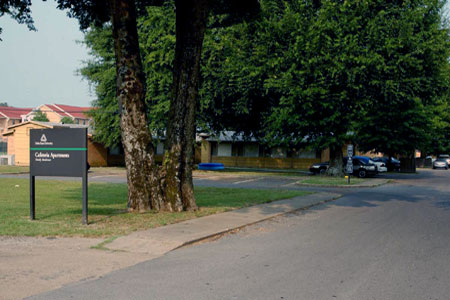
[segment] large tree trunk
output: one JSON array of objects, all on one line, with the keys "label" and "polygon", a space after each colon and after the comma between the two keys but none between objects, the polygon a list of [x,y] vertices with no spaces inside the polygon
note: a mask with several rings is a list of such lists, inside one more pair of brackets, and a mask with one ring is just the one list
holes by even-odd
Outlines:
[{"label": "large tree trunk", "polygon": [[170,211],[197,210],[193,190],[192,172],[194,151],[194,143],[196,130],[195,125],[195,115],[200,69],[200,61],[208,11],[208,0],[176,0],[176,48],[174,65],[172,93],[170,107],[167,140],[168,150],[164,159],[165,179],[165,204],[164,209]]},{"label": "large tree trunk", "polygon": [[134,1],[120,0],[111,0],[111,13],[116,61],[117,83],[117,96],[122,112],[120,121],[122,142],[124,148],[128,187],[128,209],[132,211],[137,210],[141,212],[151,209],[159,210],[162,198],[162,193],[158,173],[158,169],[154,161],[154,153],[149,132],[145,104],[145,80],[140,55],[136,22],[136,14]]},{"label": "large tree trunk", "polygon": [[336,176],[341,176],[344,174],[343,171],[344,166],[343,165],[343,158],[342,145],[338,144],[336,145],[331,145],[330,148],[330,157],[329,168],[327,172],[329,175]]}]

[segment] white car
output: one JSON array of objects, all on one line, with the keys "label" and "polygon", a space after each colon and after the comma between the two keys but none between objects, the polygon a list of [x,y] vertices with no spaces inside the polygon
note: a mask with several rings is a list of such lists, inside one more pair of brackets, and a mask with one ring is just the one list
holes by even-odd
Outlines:
[{"label": "white car", "polygon": [[376,165],[378,173],[380,173],[387,172],[387,168],[385,164],[386,163],[380,162],[372,162]]}]

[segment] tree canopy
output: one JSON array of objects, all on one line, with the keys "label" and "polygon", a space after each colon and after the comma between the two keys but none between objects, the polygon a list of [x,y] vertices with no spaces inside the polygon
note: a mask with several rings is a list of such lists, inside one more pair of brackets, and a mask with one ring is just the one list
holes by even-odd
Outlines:
[{"label": "tree canopy", "polygon": [[[197,126],[203,130],[232,130],[256,137],[267,144],[300,147],[307,145],[320,149],[334,147],[338,152],[346,141],[357,142],[362,150],[401,154],[409,152],[414,148],[443,149],[448,121],[448,56],[448,32],[441,18],[442,1],[401,1],[382,6],[378,1],[348,1],[344,3],[333,1],[321,1],[320,6],[312,2],[261,0],[261,18],[227,27],[215,27],[218,18],[210,18],[204,44]],[[149,9],[148,16],[139,19],[140,41],[147,78],[147,100],[152,108],[149,117],[152,130],[165,130],[171,81],[170,73],[174,54],[174,15],[170,6]],[[100,65],[92,70],[101,70]],[[105,86],[98,85],[103,91]]]}]

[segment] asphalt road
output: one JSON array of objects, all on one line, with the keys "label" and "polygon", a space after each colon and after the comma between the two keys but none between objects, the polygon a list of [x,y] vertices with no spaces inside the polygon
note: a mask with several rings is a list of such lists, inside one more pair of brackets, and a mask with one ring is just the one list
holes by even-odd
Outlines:
[{"label": "asphalt road", "polygon": [[289,215],[248,227],[240,232],[226,236],[214,242],[208,242],[176,250],[162,257],[115,272],[97,280],[77,283],[52,292],[36,296],[30,299],[296,299],[394,300],[398,299],[413,300],[450,299],[450,171],[422,171],[419,175],[390,175],[396,178],[395,183],[375,188],[368,188],[346,193],[341,199],[298,213]]}]

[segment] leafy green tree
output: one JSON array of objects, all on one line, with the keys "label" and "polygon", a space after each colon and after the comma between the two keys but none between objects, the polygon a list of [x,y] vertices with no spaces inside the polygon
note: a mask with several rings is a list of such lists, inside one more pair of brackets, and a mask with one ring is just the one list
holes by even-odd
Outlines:
[{"label": "leafy green tree", "polygon": [[[0,17],[4,16],[5,14],[8,15],[15,20],[20,24],[26,24],[29,30],[35,30],[33,19],[32,20],[30,7],[31,5],[31,0],[5,0],[0,2]],[[0,26],[0,34],[2,33],[2,29]]]},{"label": "leafy green tree", "polygon": [[0,106],[4,107],[8,107],[8,106],[7,102],[2,102],[1,101]]},{"label": "leafy green tree", "polygon": [[154,151],[151,136],[147,126],[148,122],[146,113],[148,108],[145,102],[145,84],[137,33],[136,16],[149,5],[160,4],[164,1],[128,1],[124,0],[98,1],[86,1],[58,0],[60,9],[70,9],[69,15],[78,18],[81,28],[86,28],[92,24],[101,25],[108,21],[110,12],[114,44],[117,79],[117,97],[122,114],[120,119],[121,141],[124,148],[129,190],[129,210],[165,209],[170,211],[191,210],[197,209],[193,192],[192,175],[194,137],[195,137],[195,109],[197,105],[200,59],[207,19],[210,13],[224,13],[224,20],[230,22],[256,14],[259,5],[257,0],[242,2],[235,0],[175,0],[176,18],[175,34],[176,36],[170,104],[168,113],[170,121],[167,125],[167,150],[162,171],[154,163]]},{"label": "leafy green tree", "polygon": [[[431,107],[429,112],[432,116],[431,129],[431,136],[428,144],[421,148],[421,152],[424,157],[428,154],[433,154],[438,155],[444,153],[450,153],[450,88],[447,88],[442,97],[437,100],[435,105]],[[450,87],[450,62],[444,70],[443,75],[444,81],[444,86]]]},{"label": "leafy green tree", "polygon": [[361,115],[358,125],[357,135],[359,147],[364,150],[374,150],[378,152],[383,152],[391,156],[398,154],[414,158],[413,154],[416,149],[426,149],[433,137],[433,126],[440,126],[432,121],[437,107],[444,112],[447,104],[442,102],[445,91],[449,88],[448,79],[444,77],[444,69],[448,67],[448,61],[450,52],[449,31],[445,28],[441,18],[444,1],[423,0],[421,1],[395,1],[382,8],[377,8],[374,3],[367,12],[368,23],[364,35],[368,54],[371,59],[367,65],[366,94],[370,104]]},{"label": "leafy green tree", "polygon": [[35,121],[45,122],[49,122],[49,120],[46,114],[47,113],[45,113],[40,110],[36,110],[38,111],[34,112],[34,115],[32,120]]},{"label": "leafy green tree", "polygon": [[[322,1],[315,3],[292,1],[262,1],[262,18],[256,23],[230,28],[223,36],[215,35],[220,42],[210,56],[203,73],[207,84],[202,86],[201,93],[209,116],[215,116],[217,121],[216,127],[235,128],[253,135],[264,137],[268,145],[302,146],[308,144],[320,149],[330,147],[331,165],[341,164],[343,143],[350,141],[357,142],[361,149],[380,151],[390,154],[397,153],[411,153],[413,149],[427,144],[434,131],[430,126],[433,115],[437,116],[434,123],[439,132],[445,132],[445,118],[434,109],[443,92],[448,89],[448,77],[442,76],[442,69],[448,65],[448,33],[440,19],[442,1],[396,1],[381,5],[379,1]],[[445,113],[447,105],[445,100],[437,110]],[[446,139],[434,137],[434,142]],[[226,116],[225,121],[219,116]]]},{"label": "leafy green tree", "polygon": [[64,124],[73,124],[75,123],[73,119],[70,117],[66,117],[68,116],[64,117],[61,119],[61,123]]}]

